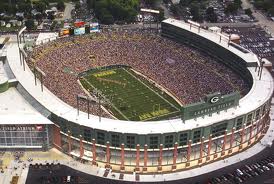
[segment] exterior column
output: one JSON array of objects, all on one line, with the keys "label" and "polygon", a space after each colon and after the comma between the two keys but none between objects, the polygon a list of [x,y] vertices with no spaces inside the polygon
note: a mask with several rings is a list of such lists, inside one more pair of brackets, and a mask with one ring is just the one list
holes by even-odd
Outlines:
[{"label": "exterior column", "polygon": [[147,148],[148,147],[146,143],[144,146],[144,166],[143,171],[147,171],[147,161],[148,157]]},{"label": "exterior column", "polygon": [[200,151],[200,157],[198,162],[201,163],[202,163],[203,153],[204,141],[204,137],[201,138]]},{"label": "exterior column", "polygon": [[234,135],[235,127],[233,127],[232,130],[230,138],[230,148],[229,153],[232,153],[232,149],[234,140]]},{"label": "exterior column", "polygon": [[53,143],[54,147],[58,149],[58,150],[62,150],[62,142],[61,138],[60,127],[56,125],[53,125]]},{"label": "exterior column", "polygon": [[249,145],[251,142],[253,129],[253,121],[250,128],[249,138],[248,143]]},{"label": "exterior column", "polygon": [[136,166],[135,171],[139,171],[141,169],[139,168],[140,162],[140,144],[137,144],[136,147]]},{"label": "exterior column", "polygon": [[210,160],[211,149],[212,141],[212,136],[210,133],[209,137],[208,146],[207,155],[207,159],[205,160]]},{"label": "exterior column", "polygon": [[258,128],[260,133],[261,132],[262,133],[263,126],[265,118],[266,117],[262,118],[260,122]]},{"label": "exterior column", "polygon": [[162,169],[162,164],[163,150],[163,144],[160,144],[159,154],[158,167],[158,171],[161,171]]},{"label": "exterior column", "polygon": [[83,140],[81,139],[83,139],[81,134],[80,136],[80,156],[81,160],[84,154]]},{"label": "exterior column", "polygon": [[174,145],[173,156],[173,161],[172,170],[175,170],[177,166],[176,164],[178,152],[177,149],[178,149],[178,145],[177,141]]},{"label": "exterior column", "polygon": [[110,166],[110,145],[109,141],[107,141],[106,146],[107,146],[106,151],[106,166],[104,167],[109,168]]},{"label": "exterior column", "polygon": [[191,150],[191,144],[192,140],[189,140],[188,143],[187,156],[187,162],[186,166],[188,167],[190,165],[189,160],[190,162]]},{"label": "exterior column", "polygon": [[221,155],[225,155],[226,145],[227,134],[227,130],[225,130],[224,139],[223,140],[222,151]]},{"label": "exterior column", "polygon": [[259,135],[260,129],[259,128],[261,123],[263,119],[262,117],[258,122],[256,126],[257,131],[256,134],[256,140],[258,137],[258,133]]},{"label": "exterior column", "polygon": [[262,121],[261,123],[261,127],[260,131],[261,131],[263,135],[264,131],[264,130],[266,122],[266,116],[265,116]]},{"label": "exterior column", "polygon": [[124,147],[125,147],[123,143],[121,145],[121,165],[120,170],[123,171],[125,170],[124,163]]},{"label": "exterior column", "polygon": [[72,132],[68,131],[68,153],[71,157],[71,149],[72,151],[71,146],[71,133]]},{"label": "exterior column", "polygon": [[241,131],[241,140],[239,148],[242,149],[242,145],[244,140],[245,130],[245,124],[244,124]]},{"label": "exterior column", "polygon": [[96,165],[96,155],[97,157],[96,152],[96,143],[95,139],[92,139],[92,156],[93,154],[92,160],[92,164],[95,165]]}]

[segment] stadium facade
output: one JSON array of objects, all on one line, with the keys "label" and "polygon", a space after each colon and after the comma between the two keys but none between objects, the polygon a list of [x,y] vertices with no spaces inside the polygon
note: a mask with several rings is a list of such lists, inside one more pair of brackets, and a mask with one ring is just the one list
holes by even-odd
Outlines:
[{"label": "stadium facade", "polygon": [[[40,88],[41,81],[37,80],[37,85],[35,85],[33,73],[24,63],[24,56],[21,52],[22,46],[18,48],[17,44],[11,44],[7,46],[6,68],[14,75],[18,83],[16,88],[41,116],[38,122],[33,121],[28,124],[35,124],[35,129],[29,131],[35,131],[41,129],[36,127],[44,121],[48,128],[41,134],[42,140],[36,144],[57,148],[71,156],[87,161],[99,167],[106,167],[118,171],[147,173],[166,172],[187,169],[227,157],[242,151],[259,141],[267,130],[270,122],[269,114],[271,99],[273,91],[273,79],[266,67],[258,67],[262,64],[255,55],[228,40],[220,34],[196,27],[184,22],[171,19],[163,21],[161,27],[163,36],[194,47],[216,58],[239,74],[250,86],[249,93],[240,99],[238,94],[233,94],[226,96],[215,94],[210,95],[199,105],[184,109],[184,116],[179,119],[145,122],[137,122],[114,120],[90,115],[89,120],[86,113],[82,112],[78,114],[76,109],[61,101],[46,88]],[[14,131],[1,123],[0,131]],[[0,139],[8,137],[5,133]],[[14,53],[20,53],[20,59],[18,54],[15,58]],[[0,142],[0,147],[7,144]],[[3,88],[7,93],[10,89]],[[11,134],[20,137],[21,134]]]}]

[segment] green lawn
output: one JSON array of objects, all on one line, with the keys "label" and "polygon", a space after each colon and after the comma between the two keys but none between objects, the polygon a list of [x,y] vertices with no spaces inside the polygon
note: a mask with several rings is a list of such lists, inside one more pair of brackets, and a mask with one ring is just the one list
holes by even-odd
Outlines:
[{"label": "green lawn", "polygon": [[121,120],[144,121],[157,120],[166,119],[180,115],[180,105],[171,97],[161,91],[146,80],[138,75],[129,68],[110,68],[108,69],[96,70],[92,70],[88,72],[85,76],[80,79],[81,83],[88,91],[92,91],[95,89],[99,90],[105,98],[109,100],[109,105],[103,105],[116,117]]}]

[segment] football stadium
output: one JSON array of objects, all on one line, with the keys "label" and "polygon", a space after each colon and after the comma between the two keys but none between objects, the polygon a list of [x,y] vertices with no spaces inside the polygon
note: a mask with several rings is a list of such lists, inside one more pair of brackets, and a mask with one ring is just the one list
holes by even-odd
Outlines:
[{"label": "football stadium", "polygon": [[[273,89],[273,79],[269,71],[272,66],[264,60],[233,42],[232,36],[200,27],[197,23],[166,19],[161,24],[161,30],[157,33],[142,29],[110,29],[99,32],[81,35],[61,35],[39,40],[34,47],[27,48],[21,38],[18,44],[10,42],[6,46],[6,56],[1,57],[3,71],[0,70],[0,99],[4,101],[10,98],[17,99],[17,104],[11,103],[9,108],[16,106],[22,108],[22,118],[1,116],[0,137],[0,148],[17,148],[48,149],[54,147],[68,155],[102,168],[110,168],[114,171],[129,173],[134,172],[144,174],[164,172],[168,173],[190,169],[226,158],[248,149],[261,140],[267,131],[270,123],[269,114]],[[29,105],[22,105],[24,99]],[[17,35],[23,34],[24,29]],[[31,109],[23,113],[24,109]],[[8,93],[13,95],[8,97]]]}]

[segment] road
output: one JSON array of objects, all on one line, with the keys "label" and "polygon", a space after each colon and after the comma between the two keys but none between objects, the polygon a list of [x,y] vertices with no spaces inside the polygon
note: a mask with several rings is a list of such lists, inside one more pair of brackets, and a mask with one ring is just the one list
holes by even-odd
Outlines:
[{"label": "road", "polygon": [[254,23],[257,25],[259,25],[264,28],[265,28],[265,30],[269,33],[274,36],[274,22],[270,20],[264,15],[259,11],[257,11],[255,10],[253,5],[248,1],[250,0],[242,0],[242,7],[243,9],[247,9],[249,8],[251,9],[253,13],[252,14],[258,22]]},{"label": "road", "polygon": [[71,19],[71,12],[74,8],[75,5],[70,2],[71,3],[65,3],[65,8],[64,13],[63,20],[67,19]]},{"label": "road", "polygon": [[156,3],[156,7],[161,8],[164,10],[164,14],[165,18],[173,18],[173,15],[172,14],[168,9],[163,2],[164,1],[157,1]]}]

